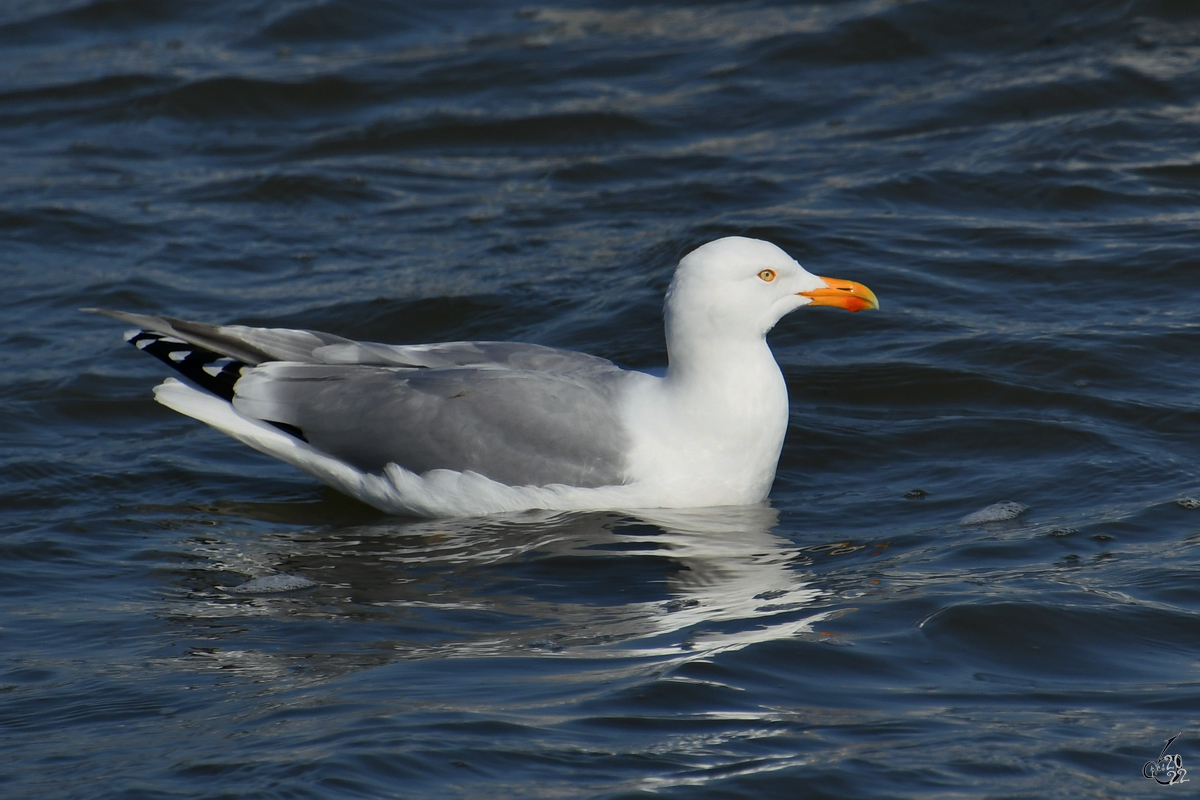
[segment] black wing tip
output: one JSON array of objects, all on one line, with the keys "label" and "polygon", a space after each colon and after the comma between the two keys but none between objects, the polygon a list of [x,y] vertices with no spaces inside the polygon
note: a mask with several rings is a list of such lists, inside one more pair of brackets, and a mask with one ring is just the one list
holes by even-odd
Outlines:
[{"label": "black wing tip", "polygon": [[234,386],[246,364],[231,358],[172,336],[147,330],[133,330],[126,333],[126,341],[133,346],[155,357],[175,370],[197,386],[227,401],[232,401],[234,396]]},{"label": "black wing tip", "polygon": [[277,428],[283,432],[308,444],[308,440],[301,428],[287,423],[280,422],[269,420],[264,421]]},{"label": "black wing tip", "polygon": [[[235,393],[235,385],[247,364],[169,335],[151,331],[135,329],[127,332],[125,338],[128,343],[162,361],[198,387],[232,403]],[[307,438],[299,427],[287,423],[264,420],[283,432],[305,442]]]}]

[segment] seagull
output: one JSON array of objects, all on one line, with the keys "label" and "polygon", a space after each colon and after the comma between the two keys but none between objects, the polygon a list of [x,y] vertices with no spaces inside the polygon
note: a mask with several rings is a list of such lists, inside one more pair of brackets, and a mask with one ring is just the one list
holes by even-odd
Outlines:
[{"label": "seagull", "polygon": [[789,418],[785,381],[764,337],[784,315],[802,307],[829,306],[855,311],[880,307],[874,292],[857,282],[814,276],[773,243],[742,237],[727,237],[702,245],[681,259],[667,293],[664,313],[668,366],[661,374],[626,369],[597,356],[533,344],[493,341],[395,345],[361,342],[310,330],[205,324],[168,317],[85,308],[136,326],[125,339],[180,372],[154,389],[157,402],[199,420],[384,512],[435,518],[473,516],[538,509],[557,511],[741,506],[765,503],[773,481]]}]

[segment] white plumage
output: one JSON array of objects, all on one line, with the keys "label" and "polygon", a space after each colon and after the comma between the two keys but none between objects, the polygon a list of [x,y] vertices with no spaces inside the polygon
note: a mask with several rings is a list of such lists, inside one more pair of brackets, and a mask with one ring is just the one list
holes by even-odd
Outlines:
[{"label": "white plumage", "polygon": [[767,499],[787,427],[788,401],[784,380],[764,337],[782,316],[805,305],[828,305],[854,310],[879,306],[872,292],[859,284],[812,276],[774,244],[732,236],[701,246],[681,260],[667,295],[665,317],[669,365],[663,377],[620,368],[603,359],[563,350],[513,343],[456,343],[396,346],[357,342],[313,331],[204,325],[161,317],[101,311],[145,328],[130,340],[179,369],[193,384],[170,378],[156,389],[156,400],[301,469],[333,487],[385,511],[430,516],[462,516],[531,509],[673,508],[755,504]]}]

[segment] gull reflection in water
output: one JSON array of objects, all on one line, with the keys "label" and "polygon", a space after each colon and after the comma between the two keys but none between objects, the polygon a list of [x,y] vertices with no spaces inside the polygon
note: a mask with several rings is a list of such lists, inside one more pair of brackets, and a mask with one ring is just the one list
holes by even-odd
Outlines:
[{"label": "gull reflection in water", "polygon": [[[752,643],[812,632],[814,624],[834,614],[829,611],[802,616],[796,612],[817,607],[823,594],[798,575],[796,565],[808,562],[797,546],[771,532],[778,522],[778,511],[765,506],[639,512],[638,518],[658,530],[646,538],[617,528],[611,532],[616,540],[633,543],[648,540],[659,545],[663,556],[677,562],[683,568],[672,572],[666,585],[673,598],[665,604],[644,604],[638,624],[628,631],[627,648],[667,640],[655,649],[660,653],[676,652],[681,648],[705,653],[743,647]],[[673,645],[671,634],[688,630],[687,639]],[[752,621],[751,625],[709,625]]]},{"label": "gull reflection in water", "polygon": [[[773,533],[779,513],[767,506],[591,513],[526,513],[500,517],[447,520],[376,519],[364,524],[303,529],[267,536],[207,538],[205,555],[213,574],[228,576],[209,593],[189,593],[191,618],[266,616],[308,620],[332,617],[373,627],[371,662],[382,660],[546,653],[598,658],[676,655],[689,659],[764,641],[811,633],[815,624],[842,611],[817,610],[833,601],[803,578],[802,569],[809,561],[798,545]],[[246,597],[231,591],[237,582],[266,574],[300,575],[318,583],[315,589],[300,593]],[[244,517],[268,514],[245,504],[221,510]],[[324,653],[349,668],[357,658]]]}]

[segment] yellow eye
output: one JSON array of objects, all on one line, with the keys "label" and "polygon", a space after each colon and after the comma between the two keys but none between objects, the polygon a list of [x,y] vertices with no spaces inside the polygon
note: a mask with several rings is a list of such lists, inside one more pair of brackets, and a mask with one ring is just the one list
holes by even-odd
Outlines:
[{"label": "yellow eye", "polygon": [[766,282],[771,282],[775,280],[776,276],[776,272],[771,269],[763,269],[758,274],[759,278]]}]

